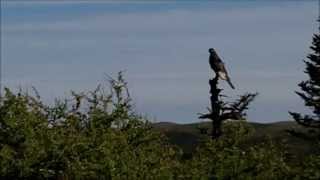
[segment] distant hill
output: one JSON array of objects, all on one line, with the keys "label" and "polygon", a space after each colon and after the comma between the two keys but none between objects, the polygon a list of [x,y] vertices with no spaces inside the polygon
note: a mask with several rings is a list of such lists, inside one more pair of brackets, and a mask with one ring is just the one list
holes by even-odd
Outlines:
[{"label": "distant hill", "polygon": [[[256,144],[265,141],[269,138],[276,142],[283,143],[284,141],[287,147],[288,151],[294,154],[298,157],[302,157],[306,154],[316,153],[319,152],[319,148],[314,148],[315,144],[315,141],[311,139],[306,139],[304,134],[312,130],[299,125],[293,121],[284,121],[282,122],[269,123],[265,124],[261,123],[249,122],[249,124],[253,127],[254,131],[253,136],[249,140],[248,144]],[[200,132],[199,127],[204,127],[211,128],[211,122],[204,122],[188,124],[178,124],[170,122],[160,122],[152,124],[155,129],[165,134],[168,138],[171,143],[180,146],[184,151],[186,153],[190,154],[200,141],[203,136]],[[294,129],[295,135],[289,133]]]}]

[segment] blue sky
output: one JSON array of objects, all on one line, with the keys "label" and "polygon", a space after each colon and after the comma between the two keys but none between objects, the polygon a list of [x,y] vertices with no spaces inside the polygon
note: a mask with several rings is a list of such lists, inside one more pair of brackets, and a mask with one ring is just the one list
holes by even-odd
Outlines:
[{"label": "blue sky", "polygon": [[46,101],[50,102],[56,97],[67,97],[71,90],[81,91],[94,89],[99,83],[104,83],[104,74],[115,75],[119,70],[124,70],[137,111],[159,121],[172,121],[180,123],[197,122],[197,113],[204,112],[209,103],[207,80],[213,75],[208,65],[208,48],[215,47],[226,64],[236,88],[235,92],[231,90],[223,81],[220,85],[226,89],[225,93],[234,97],[245,92],[256,92],[260,93],[249,112],[249,121],[266,122],[289,120],[288,110],[304,111],[303,103],[293,92],[299,89],[296,84],[307,77],[303,74],[304,66],[302,61],[309,52],[313,33],[317,31],[317,1],[213,1],[215,2],[203,1],[196,3],[191,1],[155,2],[150,3],[125,1],[115,2],[97,1],[93,2],[79,1],[42,2],[32,1],[1,1],[2,58],[3,64],[3,84],[8,87],[29,89],[34,85]]}]

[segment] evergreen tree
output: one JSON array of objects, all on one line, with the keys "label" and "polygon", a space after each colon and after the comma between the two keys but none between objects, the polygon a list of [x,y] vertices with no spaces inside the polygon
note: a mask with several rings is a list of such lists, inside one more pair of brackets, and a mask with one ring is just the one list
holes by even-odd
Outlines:
[{"label": "evergreen tree", "polygon": [[295,92],[305,101],[305,106],[309,107],[312,111],[314,115],[303,115],[299,113],[294,112],[290,112],[290,113],[297,123],[307,127],[320,128],[320,33],[318,34],[314,34],[313,40],[311,48],[312,52],[307,56],[308,60],[305,60],[306,68],[305,72],[309,77],[309,79],[298,84],[302,92]]}]

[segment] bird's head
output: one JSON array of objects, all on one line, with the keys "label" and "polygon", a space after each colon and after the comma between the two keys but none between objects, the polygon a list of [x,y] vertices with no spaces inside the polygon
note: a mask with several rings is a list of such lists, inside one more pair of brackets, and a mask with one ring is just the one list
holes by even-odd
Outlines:
[{"label": "bird's head", "polygon": [[208,50],[210,54],[212,53],[216,53],[215,52],[214,48],[211,48]]}]

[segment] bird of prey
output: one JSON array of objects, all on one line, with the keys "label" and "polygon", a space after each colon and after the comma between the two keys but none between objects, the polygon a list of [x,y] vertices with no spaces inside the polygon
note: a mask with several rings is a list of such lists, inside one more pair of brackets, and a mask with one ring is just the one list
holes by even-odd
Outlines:
[{"label": "bird of prey", "polygon": [[231,82],[230,77],[229,77],[226,69],[223,62],[222,61],[215,50],[212,48],[210,48],[209,51],[210,54],[209,59],[209,63],[211,67],[214,71],[218,77],[219,78],[223,80],[226,80],[232,89],[236,89],[235,88]]}]

